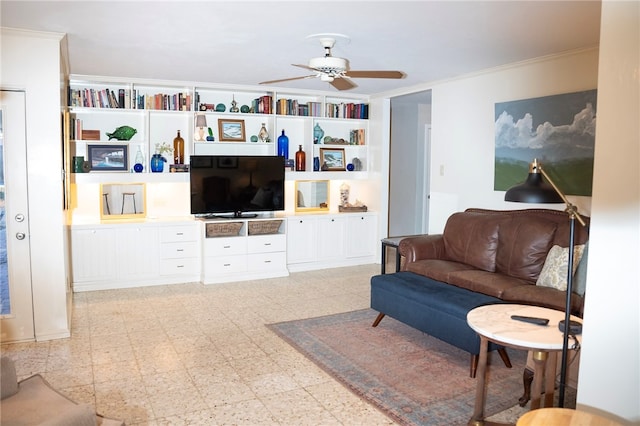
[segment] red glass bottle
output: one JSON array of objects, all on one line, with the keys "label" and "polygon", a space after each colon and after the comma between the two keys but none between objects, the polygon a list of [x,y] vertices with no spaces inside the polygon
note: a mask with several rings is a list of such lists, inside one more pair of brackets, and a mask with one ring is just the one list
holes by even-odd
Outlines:
[{"label": "red glass bottle", "polygon": [[298,171],[305,171],[306,158],[306,154],[305,153],[302,149],[302,145],[299,145],[299,150],[296,152],[295,157],[295,170]]}]

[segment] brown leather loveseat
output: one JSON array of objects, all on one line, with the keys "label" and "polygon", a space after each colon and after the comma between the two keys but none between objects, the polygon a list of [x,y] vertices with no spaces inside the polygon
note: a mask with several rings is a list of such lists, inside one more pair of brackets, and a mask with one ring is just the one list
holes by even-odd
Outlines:
[{"label": "brown leather loveseat", "polygon": [[[495,297],[508,302],[535,305],[565,311],[566,291],[543,285],[536,285],[550,250],[555,246],[569,247],[570,221],[566,212],[547,209],[532,209],[503,211],[472,208],[450,216],[442,234],[404,238],[400,243],[399,252],[405,259],[402,269],[469,290]],[[574,293],[572,297],[572,313],[582,317],[584,286],[574,279]],[[575,222],[575,245],[584,245],[588,239],[588,229]],[[563,272],[566,283],[566,265]],[[583,217],[588,226],[589,218]]]}]

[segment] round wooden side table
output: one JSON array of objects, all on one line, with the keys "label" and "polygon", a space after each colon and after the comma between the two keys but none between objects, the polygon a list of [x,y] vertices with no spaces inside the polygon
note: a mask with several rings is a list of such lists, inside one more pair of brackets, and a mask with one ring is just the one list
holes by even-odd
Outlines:
[{"label": "round wooden side table", "polygon": [[[477,374],[475,409],[468,425],[476,426],[493,424],[484,420],[485,387],[488,341],[504,346],[533,352],[534,368],[534,379],[531,397],[531,411],[543,406],[541,399],[545,369],[549,369],[545,382],[544,406],[549,407],[553,405],[553,400],[555,381],[556,356],[563,348],[563,334],[558,328],[558,322],[566,317],[564,312],[536,306],[513,304],[494,304],[479,307],[470,311],[467,316],[467,322],[472,329],[477,332],[480,338],[480,350]],[[544,318],[549,320],[548,325],[542,326],[511,319],[512,315]],[[572,320],[582,322],[579,318],[572,316]]]},{"label": "round wooden side table", "polygon": [[517,422],[517,426],[541,426],[545,425],[580,426],[623,426],[619,422],[605,418],[601,416],[582,411],[564,408],[542,408],[524,414]]}]

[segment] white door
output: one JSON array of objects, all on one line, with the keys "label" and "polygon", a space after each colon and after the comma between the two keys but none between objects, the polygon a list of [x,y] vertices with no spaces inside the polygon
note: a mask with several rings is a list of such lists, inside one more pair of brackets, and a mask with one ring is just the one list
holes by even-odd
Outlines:
[{"label": "white door", "polygon": [[33,340],[35,336],[34,329],[32,301],[31,272],[27,186],[26,147],[25,93],[20,91],[10,91],[0,90],[0,97],[0,222],[0,294],[2,310],[0,317],[0,343],[15,341]]}]

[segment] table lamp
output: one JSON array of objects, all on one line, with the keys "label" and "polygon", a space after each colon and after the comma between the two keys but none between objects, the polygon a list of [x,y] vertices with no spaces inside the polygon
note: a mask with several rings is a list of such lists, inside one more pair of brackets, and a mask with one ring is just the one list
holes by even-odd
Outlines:
[{"label": "table lamp", "polygon": [[204,128],[208,127],[207,126],[207,123],[205,114],[201,113],[197,113],[196,116],[196,121],[195,125],[198,130],[198,141],[203,141],[205,140],[204,135]]},{"label": "table lamp", "polygon": [[[568,215],[570,222],[570,227],[566,298],[562,353],[560,380],[559,406],[563,408],[564,404],[567,370],[568,342],[570,332],[571,300],[573,289],[573,272],[575,237],[575,220],[577,219],[582,226],[586,226],[584,219],[578,214],[577,207],[570,203],[566,197],[544,170],[535,158],[530,164],[528,177],[524,183],[512,187],[505,193],[505,201],[533,203],[565,203],[566,207],[565,211]],[[543,177],[548,183],[544,182]]]}]

